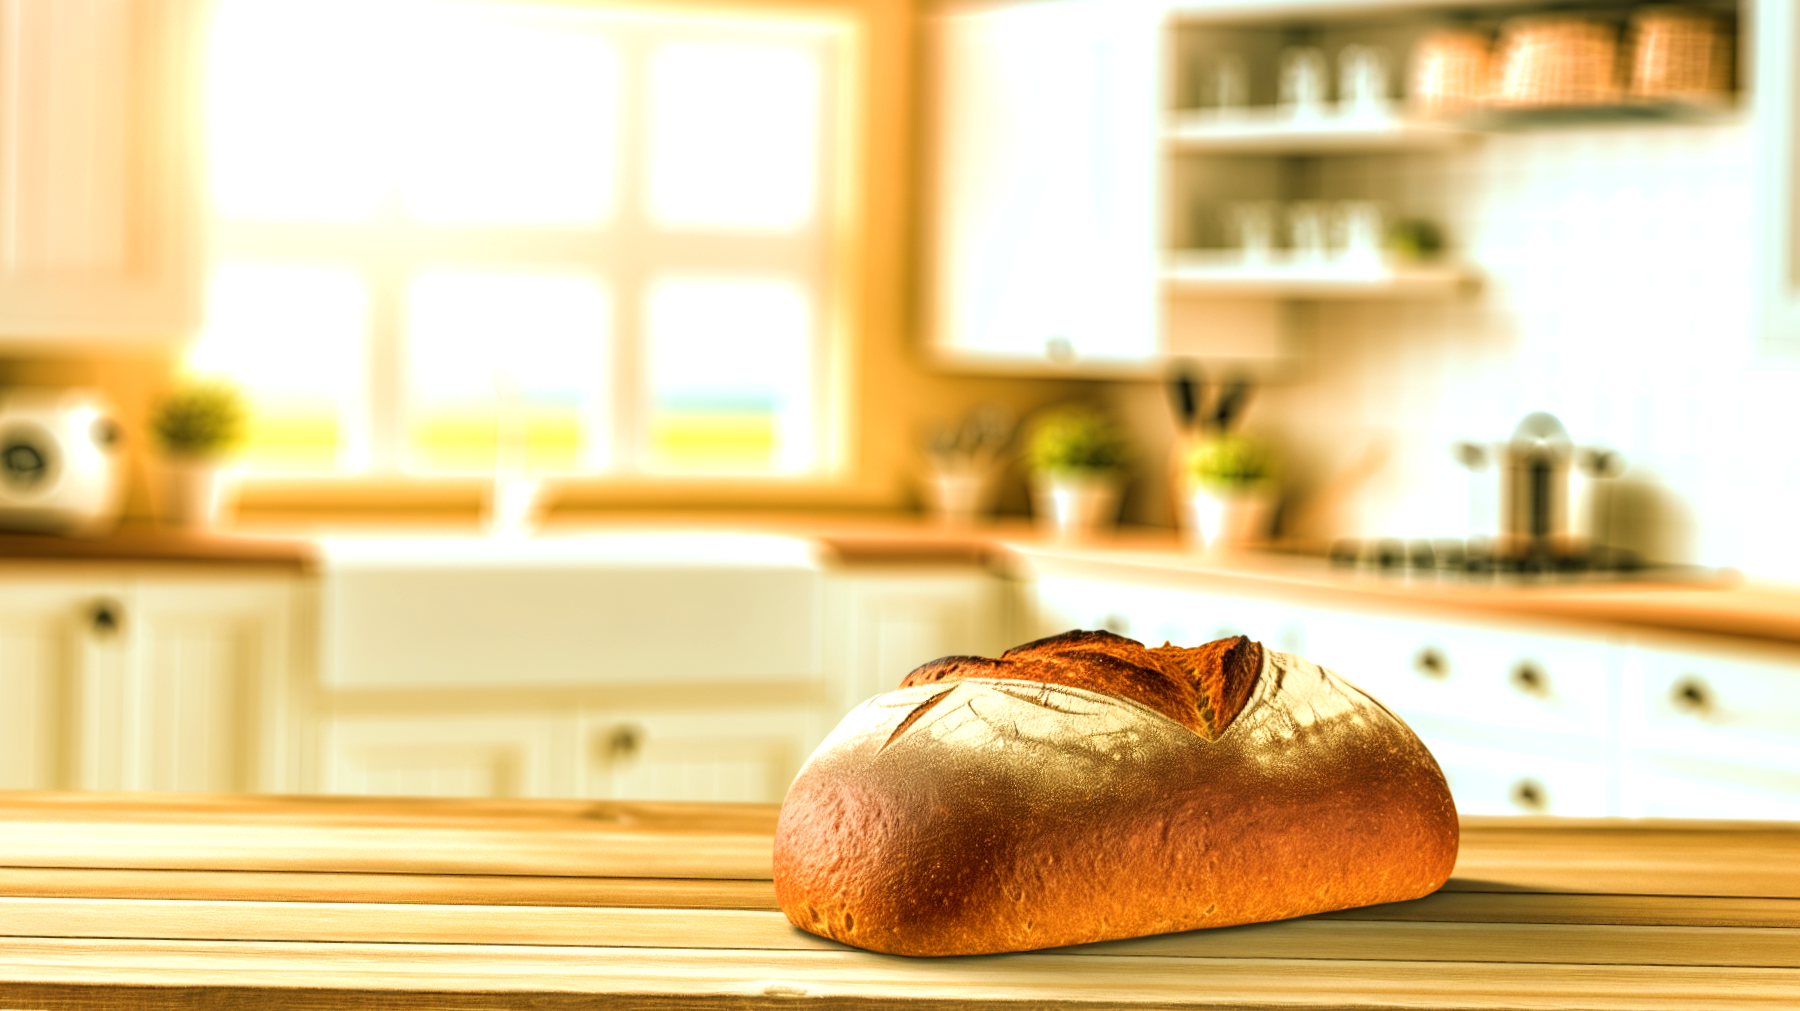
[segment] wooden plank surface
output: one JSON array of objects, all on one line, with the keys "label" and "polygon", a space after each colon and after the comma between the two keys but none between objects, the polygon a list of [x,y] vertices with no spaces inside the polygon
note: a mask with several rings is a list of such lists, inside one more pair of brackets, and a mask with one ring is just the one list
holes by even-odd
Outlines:
[{"label": "wooden plank surface", "polygon": [[[443,906],[416,904],[229,902],[153,900],[0,898],[0,936],[265,941],[366,942],[767,950],[854,950],[792,927],[780,912],[636,908]],[[1239,958],[1298,958],[1387,961],[1403,951],[1409,961],[1554,963],[1578,951],[1583,964],[1800,967],[1800,932],[1785,928],[1365,921],[1308,918],[1093,944],[1063,950],[1065,954]]]},{"label": "wooden plank surface", "polygon": [[624,802],[538,801],[452,801],[394,798],[0,792],[0,866],[285,871],[751,879],[771,879],[771,842],[778,806],[768,804],[689,805]]},{"label": "wooden plank surface", "polygon": [[1446,889],[1424,899],[1285,921],[986,958],[915,960],[862,952],[793,929],[775,908],[769,866],[774,806],[0,794],[0,1007],[175,1007],[171,993],[220,1007],[488,1007],[520,1000],[545,1009],[603,997],[608,1007],[766,1007],[804,998],[827,1007],[997,1007],[1587,1008],[1764,1008],[1800,1006],[1800,825],[1466,818],[1457,875]]},{"label": "wooden plank surface", "polygon": [[792,1007],[796,998],[814,998],[813,1007],[867,1000],[932,1006],[1445,1008],[1492,1009],[1644,1009],[1693,1011],[1790,1008],[1800,988],[1800,970],[1776,968],[1404,961],[1361,963],[1301,958],[1201,958],[1050,953],[949,959],[910,959],[831,950],[738,952],[731,950],[411,944],[327,944],[16,938],[0,947],[0,979],[21,984],[105,983],[117,986],[188,986],[238,992],[293,988],[369,991],[375,998],[342,1006],[381,1007],[380,992],[514,994],[605,994],[696,1007]]}]

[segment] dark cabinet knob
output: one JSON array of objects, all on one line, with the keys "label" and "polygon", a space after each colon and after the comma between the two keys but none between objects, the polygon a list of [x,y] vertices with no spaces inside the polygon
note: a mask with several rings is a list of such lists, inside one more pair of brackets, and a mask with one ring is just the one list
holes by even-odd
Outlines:
[{"label": "dark cabinet knob", "polygon": [[1513,668],[1509,679],[1514,688],[1527,695],[1542,698],[1550,695],[1551,687],[1549,676],[1542,665],[1533,660],[1520,660]]},{"label": "dark cabinet knob", "polygon": [[104,598],[94,602],[89,609],[89,623],[94,636],[101,638],[108,638],[115,635],[121,630],[123,621],[123,609],[118,601]]},{"label": "dark cabinet knob", "polygon": [[643,729],[635,724],[619,724],[596,737],[595,742],[596,757],[603,765],[618,765],[628,763],[637,757],[642,750],[644,735]]},{"label": "dark cabinet knob", "polygon": [[1713,710],[1715,704],[1714,693],[1708,684],[1699,676],[1690,674],[1684,676],[1675,682],[1670,691],[1670,702],[1677,711],[1693,715],[1703,715]]},{"label": "dark cabinet knob", "polygon": [[1549,809],[1548,791],[1544,784],[1530,777],[1522,777],[1514,782],[1509,789],[1509,799],[1514,806],[1527,812],[1541,813]]},{"label": "dark cabinet knob", "polygon": [[1441,680],[1447,678],[1450,673],[1450,663],[1444,652],[1435,646],[1427,646],[1420,649],[1415,655],[1413,662],[1414,669],[1424,677]]}]

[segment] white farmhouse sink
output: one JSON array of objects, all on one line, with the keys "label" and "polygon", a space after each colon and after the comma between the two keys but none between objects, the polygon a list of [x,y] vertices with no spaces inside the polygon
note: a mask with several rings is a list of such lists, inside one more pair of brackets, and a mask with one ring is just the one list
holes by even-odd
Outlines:
[{"label": "white farmhouse sink", "polygon": [[522,538],[379,537],[329,539],[323,543],[323,678],[336,686],[386,686],[683,682],[692,683],[810,678],[818,675],[822,573],[814,546],[804,539],[748,534],[649,531],[582,536]]}]

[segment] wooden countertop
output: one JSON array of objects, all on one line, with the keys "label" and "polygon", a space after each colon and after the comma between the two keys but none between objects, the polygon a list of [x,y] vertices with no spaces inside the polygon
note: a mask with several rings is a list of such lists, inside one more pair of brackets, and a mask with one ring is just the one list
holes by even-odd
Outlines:
[{"label": "wooden countertop", "polygon": [[769,865],[774,806],[0,793],[0,1006],[344,1008],[785,1007],[1035,1007],[1728,1009],[1794,1007],[1800,983],[1800,825],[1467,819],[1457,873],[1443,891],[1421,900],[1293,920],[1006,956],[921,960],[865,953],[793,929],[775,908]]},{"label": "wooden countertop", "polygon": [[317,553],[312,543],[303,539],[248,536],[126,525],[102,537],[81,538],[42,534],[0,532],[0,564],[26,562],[154,563],[263,568],[303,571],[314,567]]}]

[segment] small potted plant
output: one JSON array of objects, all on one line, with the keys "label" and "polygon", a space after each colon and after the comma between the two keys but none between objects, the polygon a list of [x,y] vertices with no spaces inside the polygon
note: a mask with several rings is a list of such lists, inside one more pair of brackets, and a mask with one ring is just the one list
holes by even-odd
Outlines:
[{"label": "small potted plant", "polygon": [[1188,455],[1184,474],[1190,486],[1186,501],[1188,529],[1207,553],[1231,551],[1267,538],[1277,493],[1271,457],[1262,443],[1242,434],[1218,433],[1196,443]]},{"label": "small potted plant", "polygon": [[1117,521],[1123,472],[1129,454],[1125,434],[1107,414],[1088,406],[1074,405],[1052,409],[1039,417],[1033,427],[1026,456],[1031,472],[1033,511],[1059,540],[1076,540],[1092,533],[1097,527]]},{"label": "small potted plant", "polygon": [[225,459],[242,438],[246,412],[241,393],[231,384],[216,380],[186,382],[164,396],[156,405],[151,420],[152,433],[163,458],[159,516],[166,525],[189,528],[207,528],[217,523],[223,499]]}]

